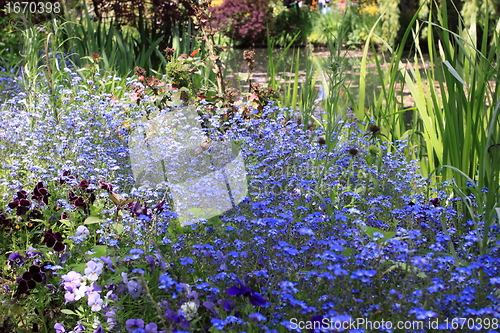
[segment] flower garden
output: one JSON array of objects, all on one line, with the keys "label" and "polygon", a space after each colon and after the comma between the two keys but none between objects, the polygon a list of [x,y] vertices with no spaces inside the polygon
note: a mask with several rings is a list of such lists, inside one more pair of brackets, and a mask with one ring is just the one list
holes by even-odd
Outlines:
[{"label": "flower garden", "polygon": [[[167,75],[154,75],[139,67],[125,78],[99,68],[104,60],[97,52],[87,57],[89,66],[78,68],[58,49],[35,50],[21,69],[2,69],[0,88],[0,226],[0,332],[121,332],[126,333],[213,332],[500,332],[500,229],[497,206],[499,189],[498,88],[490,86],[492,80],[498,83],[498,53],[481,50],[490,77],[474,65],[454,73],[455,63],[443,66],[446,93],[425,95],[417,74],[406,80],[415,99],[414,130],[400,131],[401,112],[383,111],[395,106],[390,98],[365,110],[362,91],[358,102],[341,105],[333,83],[322,101],[314,100],[310,111],[285,106],[276,89],[256,87],[238,95],[224,94],[219,52],[215,52],[213,41],[207,38],[205,47],[180,56],[171,48]],[[194,148],[197,154],[225,142],[230,148],[232,159],[239,155],[244,162],[244,174],[232,175],[246,181],[246,195],[226,210],[191,224],[181,222],[172,186],[147,186],[138,182],[130,145],[134,132],[146,123],[173,114],[182,116],[188,109],[197,110],[200,128],[207,139]],[[212,87],[202,91],[195,86],[206,69],[213,77]],[[464,101],[463,122],[454,126],[453,103]],[[164,158],[162,176],[178,160]],[[246,58],[251,82],[252,53],[245,53]],[[429,130],[428,121],[442,127],[440,133]],[[451,156],[463,150],[462,165]],[[485,105],[476,102],[479,96],[488,96]],[[399,68],[399,58],[392,58],[393,69]],[[168,147],[156,145],[155,155]],[[459,127],[467,133],[448,133]],[[460,77],[469,90],[460,89]],[[339,71],[338,63],[327,70]],[[439,104],[442,113],[431,110]]]}]

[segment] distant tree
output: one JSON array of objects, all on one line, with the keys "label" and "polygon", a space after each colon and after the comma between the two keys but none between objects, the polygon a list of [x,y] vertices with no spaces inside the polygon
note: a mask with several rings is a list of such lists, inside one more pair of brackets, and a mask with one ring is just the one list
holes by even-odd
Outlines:
[{"label": "distant tree", "polygon": [[271,7],[269,6],[270,0],[226,0],[221,6],[211,7],[212,15],[212,19],[211,23],[214,28],[229,37],[242,44],[264,44],[266,39],[266,30],[267,26],[270,22],[271,16]]}]

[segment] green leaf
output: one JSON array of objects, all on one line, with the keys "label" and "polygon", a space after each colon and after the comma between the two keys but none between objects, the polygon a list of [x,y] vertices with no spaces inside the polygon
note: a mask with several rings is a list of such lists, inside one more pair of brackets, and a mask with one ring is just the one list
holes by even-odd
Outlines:
[{"label": "green leaf", "polygon": [[346,250],[345,248],[343,252],[342,250],[342,254],[346,256],[349,256],[356,253],[357,251],[354,250],[349,248],[346,248]]},{"label": "green leaf", "polygon": [[61,309],[61,312],[68,315],[77,315],[77,313],[69,309]]},{"label": "green leaf", "polygon": [[22,306],[15,304],[13,306],[12,304],[11,311],[15,314],[21,316],[25,315],[24,314],[24,312]]},{"label": "green leaf", "polygon": [[124,230],[124,226],[121,224],[113,224],[112,227],[117,235],[118,235],[122,234]]},{"label": "green leaf", "polygon": [[207,215],[208,214],[213,216],[222,214],[223,213],[218,210],[209,208],[205,209],[202,209],[195,207],[192,208],[187,211],[194,215],[193,216],[197,218],[201,218]]},{"label": "green leaf", "polygon": [[107,251],[108,247],[104,245],[96,245],[92,250],[93,254],[90,255],[90,257],[97,257],[106,256]]},{"label": "green leaf", "polygon": [[464,87],[468,88],[467,84],[464,81],[459,74],[448,61],[444,60],[443,63],[447,67],[449,71]]},{"label": "green leaf", "polygon": [[42,223],[46,221],[39,219],[30,219],[29,221],[37,222],[41,222]]},{"label": "green leaf", "polygon": [[365,233],[368,235],[373,238],[375,233],[375,232],[382,233],[383,235],[383,231],[377,228],[373,227],[367,229],[366,228]]},{"label": "green leaf", "polygon": [[89,217],[88,216],[84,222],[84,225],[88,225],[92,224],[101,223],[105,221],[105,219],[97,218],[99,217],[90,216]]},{"label": "green leaf", "polygon": [[63,219],[59,220],[60,223],[69,227],[71,227],[73,225],[73,221],[66,219]]},{"label": "green leaf", "polygon": [[378,243],[385,241],[393,237],[397,233],[393,231],[384,231],[380,229],[372,227],[365,230],[365,233],[372,238],[375,238],[375,233],[381,233],[383,236],[383,238],[377,240]]},{"label": "green leaf", "polygon": [[90,216],[99,216],[100,211],[104,208],[103,207],[102,204],[94,204],[90,205]]},{"label": "green leaf", "polygon": [[241,140],[232,140],[231,143],[232,154],[236,156],[240,153],[242,144],[244,142]]},{"label": "green leaf", "polygon": [[85,263],[81,263],[79,264],[74,264],[69,266],[71,269],[72,270],[79,273],[84,273],[85,267],[86,269],[86,265]]}]

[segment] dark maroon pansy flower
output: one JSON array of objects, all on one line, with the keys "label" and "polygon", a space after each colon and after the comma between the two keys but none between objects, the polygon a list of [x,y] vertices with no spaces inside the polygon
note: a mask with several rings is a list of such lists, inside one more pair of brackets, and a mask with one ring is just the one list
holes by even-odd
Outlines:
[{"label": "dark maroon pansy flower", "polygon": [[356,148],[350,148],[349,150],[348,148],[348,153],[353,156],[357,155],[358,151]]},{"label": "dark maroon pansy flower", "polygon": [[129,211],[137,217],[141,216],[139,215],[144,215],[149,217],[151,218],[150,214],[148,214],[148,210],[146,204],[143,205],[145,206],[141,206],[140,202],[138,202],[132,203],[134,202],[130,203],[129,202],[128,207]]},{"label": "dark maroon pansy flower", "polygon": [[102,189],[106,190],[107,192],[111,192],[113,188],[113,186],[111,184],[105,183],[99,180],[99,188]]},{"label": "dark maroon pansy flower", "polygon": [[50,229],[42,235],[44,238],[42,242],[43,243],[48,247],[53,249],[53,250],[57,252],[61,252],[65,250],[65,246],[62,242],[63,240],[62,236],[60,232],[52,233],[52,229]]},{"label": "dark maroon pansy flower", "polygon": [[85,200],[81,197],[77,197],[73,202],[73,203],[75,207],[84,208],[86,207],[86,204]]},{"label": "dark maroon pansy flower", "polygon": [[69,191],[68,198],[69,196],[69,202],[73,203],[78,197],[79,196],[75,195],[72,191]]},{"label": "dark maroon pansy flower", "polygon": [[40,283],[44,282],[45,278],[45,277],[40,267],[36,265],[32,265],[29,269],[29,272],[31,275],[32,280],[38,283]]},{"label": "dark maroon pansy flower", "polygon": [[159,202],[152,208],[156,213],[160,213],[164,210],[165,200],[163,200]]},{"label": "dark maroon pansy flower", "polygon": [[82,208],[86,208],[87,204],[84,199],[83,197],[75,195],[72,191],[69,191],[69,202],[73,204],[76,207]]},{"label": "dark maroon pansy flower", "polygon": [[28,220],[38,219],[42,219],[43,218],[43,214],[39,210],[35,209],[31,211],[28,216]]},{"label": "dark maroon pansy flower", "polygon": [[11,228],[12,228],[12,219],[7,218],[5,214],[1,213],[0,216],[0,226],[4,227],[2,228],[7,230]]},{"label": "dark maroon pansy flower", "polygon": [[48,204],[48,198],[50,195],[47,189],[43,187],[43,182],[38,182],[33,191],[32,199]]},{"label": "dark maroon pansy flower", "polygon": [[93,193],[91,193],[88,200],[90,204],[93,204],[95,202],[96,198],[95,194]]},{"label": "dark maroon pansy flower", "polygon": [[79,184],[78,186],[82,189],[85,190],[87,190],[90,184],[90,181],[88,180],[82,180]]},{"label": "dark maroon pansy flower", "polygon": [[18,288],[17,293],[19,294],[28,293],[29,290],[35,288],[36,286],[36,282],[30,279],[30,280],[27,281],[22,278],[18,281]]},{"label": "dark maroon pansy flower", "polygon": [[76,177],[71,175],[71,171],[64,171],[62,175],[59,180],[60,184],[64,184],[67,180],[74,179]]},{"label": "dark maroon pansy flower", "polygon": [[32,203],[28,200],[24,198],[18,199],[20,198],[18,198],[9,203],[8,202],[8,207],[12,209],[16,209],[16,215],[21,216],[25,215],[28,211],[31,204]]},{"label": "dark maroon pansy flower", "polygon": [[32,265],[27,272],[24,273],[21,277],[16,279],[18,286],[17,293],[19,294],[28,293],[29,290],[35,288],[37,283],[45,283],[45,274],[41,271],[40,267],[36,265]]},{"label": "dark maroon pansy flower", "polygon": [[434,207],[438,207],[440,206],[440,202],[439,198],[434,198],[430,200],[430,202]]}]

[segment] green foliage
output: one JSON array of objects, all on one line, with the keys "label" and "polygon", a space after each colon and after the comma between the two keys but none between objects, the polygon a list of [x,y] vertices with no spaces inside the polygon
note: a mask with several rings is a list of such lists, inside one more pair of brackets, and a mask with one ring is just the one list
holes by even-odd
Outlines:
[{"label": "green foliage", "polygon": [[[378,0],[379,10],[380,15],[382,15],[383,19],[381,24],[380,31],[378,31],[379,37],[389,45],[393,46],[397,36],[400,28],[399,21],[400,12],[399,7],[399,1],[393,0]],[[386,46],[383,47],[386,48]]]},{"label": "green foliage", "polygon": [[84,11],[79,17],[67,17],[68,22],[65,26],[65,32],[67,39],[64,48],[68,50],[74,63],[79,67],[83,67],[89,63],[85,61],[85,57],[89,56],[94,53],[98,53],[101,59],[100,64],[102,68],[109,72],[115,73],[121,77],[125,77],[132,73],[134,66],[140,66],[148,70],[157,70],[167,62],[162,54],[158,49],[158,46],[162,41],[164,37],[155,35],[140,16],[138,28],[128,27],[121,29],[115,28],[113,22],[109,23],[95,22],[88,12]]},{"label": "green foliage", "polygon": [[[25,22],[25,28],[22,32],[22,41],[23,45],[22,62],[23,70],[22,83],[28,95],[24,101],[27,108],[34,111],[38,106],[36,93],[48,93],[52,104],[42,112],[43,117],[47,116],[50,111],[53,112],[55,118],[58,119],[60,101],[57,97],[56,93],[57,91],[56,82],[66,80],[66,86],[69,86],[69,75],[66,73],[68,56],[64,54],[62,47],[64,42],[62,33],[63,25],[56,19],[36,26],[32,26],[29,22]],[[42,76],[46,80],[41,80]]]},{"label": "green foliage", "polygon": [[327,43],[330,39],[338,34],[343,29],[344,25],[347,25],[346,21],[345,14],[335,11],[331,11],[324,15],[316,15],[313,26],[312,30],[308,37],[308,40],[313,43]]},{"label": "green foliage", "polygon": [[326,44],[335,39],[342,35],[342,41],[345,45],[354,47],[362,45],[366,40],[370,30],[378,17],[377,12],[373,12],[365,9],[367,5],[360,3],[353,4],[347,1],[344,12],[336,8],[336,5],[332,5],[331,10],[325,14],[315,13],[311,32],[308,36],[308,41],[314,43],[321,43]]},{"label": "green foliage", "polygon": [[181,57],[171,60],[166,66],[166,75],[171,79],[172,84],[190,89],[194,89],[194,85],[192,77],[195,73],[200,73],[198,68],[201,64],[199,59],[194,59],[190,57]]},{"label": "green foliage", "polygon": [[[485,253],[493,240],[489,239],[489,230],[496,221],[500,170],[497,161],[497,144],[500,138],[498,130],[500,126],[498,115],[499,78],[497,46],[488,44],[489,21],[485,18],[482,23],[485,32],[481,41],[461,30],[454,34],[448,27],[447,5],[437,11],[439,25],[426,20],[429,55],[425,58],[419,42],[422,26],[415,20],[419,13],[413,19],[403,38],[402,46],[413,31],[414,48],[413,62],[405,66],[402,60],[402,47],[392,51],[388,75],[382,71],[376,57],[380,83],[382,89],[375,105],[371,107],[368,116],[373,116],[391,139],[404,138],[410,140],[410,146],[416,147],[411,156],[419,159],[422,172],[425,176],[434,176],[439,173],[438,183],[452,180],[455,185],[454,195],[462,198],[464,212],[475,224],[479,234],[479,225],[484,222],[484,235],[479,237],[478,246],[481,253]],[[415,104],[414,108],[404,110],[395,92],[397,87],[407,85]],[[363,118],[365,112],[364,83],[365,59],[361,67],[360,98],[356,116]],[[408,130],[403,113],[410,110],[415,113]],[[473,194],[474,200],[470,199],[469,194]],[[435,66],[423,66],[430,63]],[[369,47],[367,42],[365,52]]]},{"label": "green foliage", "polygon": [[320,18],[320,14],[316,11],[309,10],[308,8],[305,8],[298,10],[294,8],[289,9],[287,8],[280,8],[278,14],[274,16],[272,21],[268,27],[271,32],[273,32],[273,38],[276,47],[285,47],[293,40],[296,45],[303,45],[308,41],[314,22]]},{"label": "green foliage", "polygon": [[0,67],[8,68],[16,66],[20,60],[20,55],[19,55],[21,47],[20,40],[20,31],[16,30],[13,26],[13,21],[7,16],[3,17],[0,17],[0,35],[2,38],[0,41]]}]

